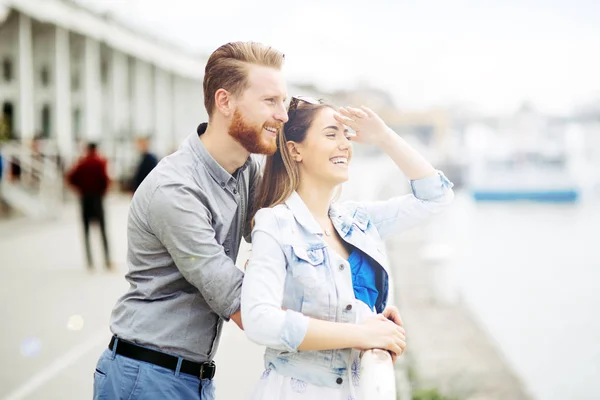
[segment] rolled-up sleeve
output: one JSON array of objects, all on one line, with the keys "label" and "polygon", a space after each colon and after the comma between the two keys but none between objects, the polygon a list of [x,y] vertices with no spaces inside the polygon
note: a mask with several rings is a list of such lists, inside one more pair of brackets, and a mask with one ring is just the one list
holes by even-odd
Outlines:
[{"label": "rolled-up sleeve", "polygon": [[432,201],[438,199],[443,198],[453,186],[453,182],[452,184],[441,171],[437,171],[437,174],[432,176],[416,180],[411,180],[410,183],[413,194],[418,199],[425,201]]},{"label": "rolled-up sleeve", "polygon": [[451,204],[454,197],[453,185],[440,170],[434,175],[409,182],[413,193],[399,196],[383,201],[364,203],[368,215],[383,239],[413,227],[445,209]]},{"label": "rolled-up sleeve", "polygon": [[286,259],[280,243],[276,239],[279,235],[278,223],[272,209],[262,209],[255,215],[255,226],[252,232],[252,252],[247,266],[242,289],[241,302],[242,319],[245,331],[249,339],[256,343],[275,349],[284,351],[295,352],[304,339],[308,328],[308,317],[296,311],[282,309],[283,296],[286,274]]},{"label": "rolled-up sleeve", "polygon": [[148,219],[150,226],[157,237],[167,249],[184,278],[197,288],[213,311],[226,321],[232,314],[239,310],[243,274],[226,254],[222,245],[217,242],[214,229],[211,224],[211,214],[194,191],[183,184],[173,184],[159,187],[154,193],[150,201],[148,212]]}]

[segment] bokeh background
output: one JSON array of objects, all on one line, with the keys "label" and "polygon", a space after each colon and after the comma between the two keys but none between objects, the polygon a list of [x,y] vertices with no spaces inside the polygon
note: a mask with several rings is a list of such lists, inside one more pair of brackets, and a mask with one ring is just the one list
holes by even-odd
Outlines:
[{"label": "bokeh background", "polygon": [[[600,147],[600,3],[591,0],[417,1],[306,1],[61,0],[0,0],[0,303],[0,399],[90,399],[95,360],[109,341],[108,320],[114,301],[126,288],[126,218],[130,195],[127,188],[141,155],[135,139],[146,138],[158,159],[169,154],[207,117],[203,106],[202,81],[206,57],[223,42],[253,39],[284,51],[288,93],[321,97],[336,105],[368,105],[455,183],[456,199],[450,211],[387,245],[395,270],[396,301],[406,316],[410,350],[397,369],[403,397],[445,396],[463,399],[600,399],[600,378]],[[62,180],[90,140],[98,143],[114,183],[105,204],[115,271],[86,270],[76,197]],[[261,368],[261,350],[233,328],[227,327],[219,353],[218,394],[223,399],[245,398]],[[351,177],[343,197],[370,200],[408,192],[407,182],[379,149],[356,145]],[[95,255],[100,261],[99,236],[93,232]]]}]

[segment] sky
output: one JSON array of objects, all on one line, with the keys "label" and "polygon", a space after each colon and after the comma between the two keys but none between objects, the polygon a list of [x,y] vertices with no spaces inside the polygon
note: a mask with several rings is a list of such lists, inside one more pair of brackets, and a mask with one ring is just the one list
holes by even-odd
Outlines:
[{"label": "sky", "polygon": [[193,52],[208,54],[220,45],[232,40],[254,40],[274,46],[286,54],[285,70],[289,81],[314,83],[324,89],[351,88],[366,83],[389,91],[400,108],[413,109],[458,105],[492,114],[511,112],[526,100],[542,111],[552,113],[568,113],[575,107],[593,101],[600,104],[600,0],[472,0],[468,1],[452,0],[304,0],[300,1],[268,0],[243,1],[239,0],[77,0],[93,8],[110,12],[127,23],[163,37]]}]

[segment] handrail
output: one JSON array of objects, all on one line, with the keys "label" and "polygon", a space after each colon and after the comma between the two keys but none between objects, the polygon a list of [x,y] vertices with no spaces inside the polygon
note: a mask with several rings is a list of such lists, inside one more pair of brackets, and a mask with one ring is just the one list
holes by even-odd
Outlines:
[{"label": "handrail", "polygon": [[391,356],[388,351],[379,349],[373,349],[363,352],[361,360],[361,366],[360,377],[361,383],[359,389],[363,392],[359,398],[373,400],[397,400],[395,369]]},{"label": "handrail", "polygon": [[[63,183],[57,157],[53,161],[50,157],[57,154],[47,147],[50,151],[42,153],[22,145],[8,142],[4,144],[1,149],[6,170],[2,182],[4,189],[4,198],[14,207],[23,211],[27,214],[34,217],[45,216],[51,216],[55,213],[62,195]],[[18,176],[12,176],[12,164],[21,168]]]}]

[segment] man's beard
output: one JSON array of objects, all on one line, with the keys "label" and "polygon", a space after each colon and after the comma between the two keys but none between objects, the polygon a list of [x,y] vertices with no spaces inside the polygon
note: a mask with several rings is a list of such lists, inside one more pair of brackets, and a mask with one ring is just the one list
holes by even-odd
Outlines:
[{"label": "man's beard", "polygon": [[[277,147],[275,137],[266,137],[263,131],[266,124],[261,126],[253,126],[246,121],[239,110],[236,109],[230,126],[228,132],[231,136],[245,148],[248,152],[256,154],[264,154],[271,155],[276,151]],[[281,129],[281,125],[267,125],[277,129]]]}]

